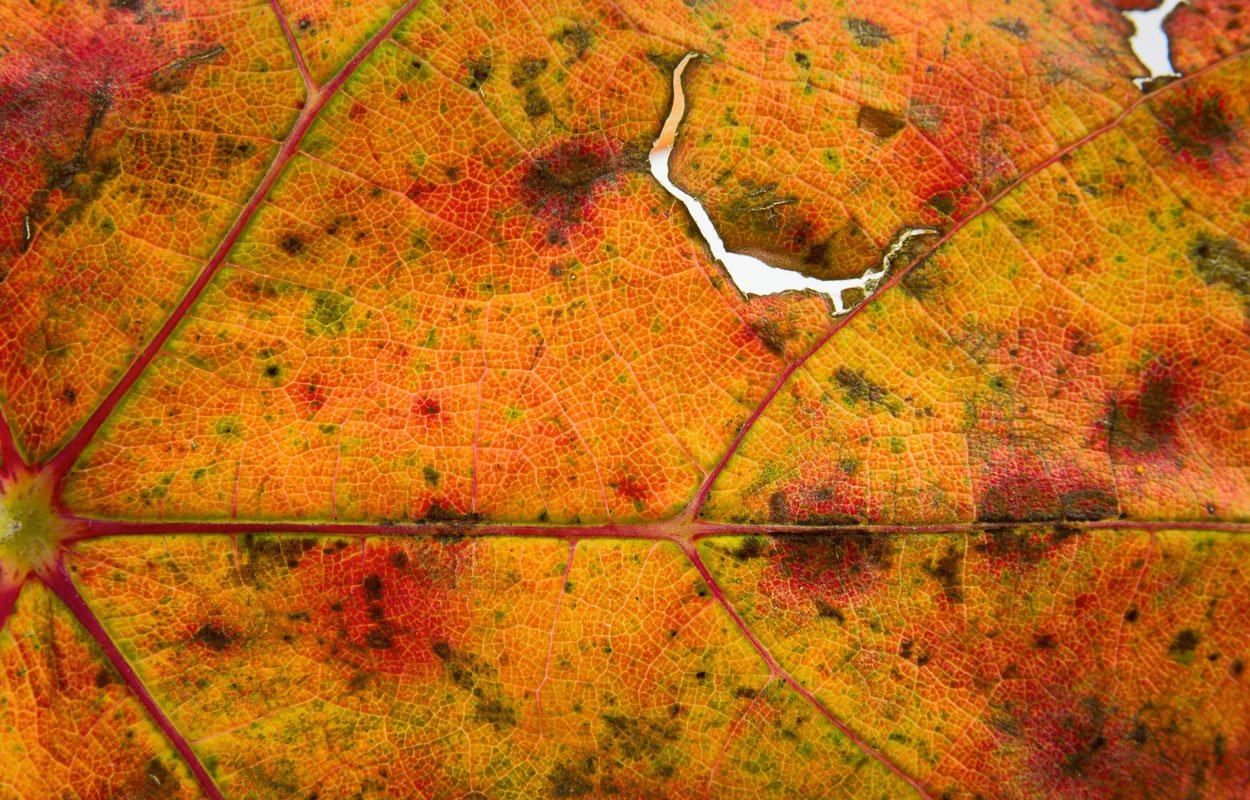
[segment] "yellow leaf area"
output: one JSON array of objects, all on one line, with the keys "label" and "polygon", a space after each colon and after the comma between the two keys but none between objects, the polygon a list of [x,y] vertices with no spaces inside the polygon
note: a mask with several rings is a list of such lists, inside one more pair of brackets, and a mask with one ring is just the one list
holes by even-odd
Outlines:
[{"label": "yellow leaf area", "polygon": [[[1175,76],[1148,80],[1129,43],[1136,0],[954,3],[949,0],[431,3],[422,0],[36,3],[0,6],[0,767],[0,797],[29,798],[1027,798],[1232,797],[1250,785],[1250,552],[1250,143],[1249,13],[1240,4],[1190,0],[1165,23]],[[744,296],[679,201],[651,175],[649,154],[673,103],[673,70],[690,53],[670,178],[703,205],[729,250],[825,280],[889,270],[843,306],[816,292]]]}]

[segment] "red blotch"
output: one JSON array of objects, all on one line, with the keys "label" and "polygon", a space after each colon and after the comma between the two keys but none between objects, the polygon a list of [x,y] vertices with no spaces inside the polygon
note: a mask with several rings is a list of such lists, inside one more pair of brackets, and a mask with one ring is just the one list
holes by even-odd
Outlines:
[{"label": "red blotch", "polygon": [[1152,362],[1141,378],[1137,393],[1125,396],[1113,395],[1107,400],[1105,417],[1097,424],[1096,435],[1098,442],[1116,457],[1131,461],[1152,460],[1174,455],[1181,422],[1198,388],[1199,379],[1190,368],[1182,368],[1166,358]]},{"label": "red blotch", "polygon": [[340,666],[351,676],[361,673],[409,674],[427,669],[437,661],[430,648],[433,641],[460,641],[468,625],[468,611],[456,581],[472,558],[471,542],[447,543],[425,540],[408,545],[369,542],[362,553],[360,542],[326,541],[303,559],[300,570],[311,577],[305,591],[310,609],[307,624],[313,626],[327,662]]},{"label": "red blotch", "polygon": [[1229,108],[1228,99],[1221,90],[1216,89],[1204,92],[1189,90],[1160,104],[1156,110],[1156,116],[1163,131],[1159,142],[1185,163],[1201,170],[1209,170],[1214,165],[1232,159],[1229,148],[1237,136],[1237,123]]},{"label": "red blotch", "polygon": [[437,399],[430,397],[418,397],[413,400],[412,405],[412,414],[420,419],[429,419],[438,416],[442,411],[441,406]]},{"label": "red blotch", "polygon": [[[772,563],[760,583],[760,590],[780,605],[809,608],[813,602],[818,616],[843,621],[842,607],[861,598],[873,589],[877,581],[891,569],[895,560],[895,543],[889,534],[849,532],[826,535],[802,535],[778,537],[769,556]],[[756,554],[748,549],[735,554],[738,558],[751,557]]]},{"label": "red blotch", "polygon": [[623,146],[619,141],[605,138],[579,138],[561,142],[532,157],[523,165],[517,190],[520,201],[531,214],[547,226],[546,239],[549,244],[564,244],[571,229],[593,219],[596,198],[605,190],[619,186],[619,175],[626,170],[640,171],[646,168],[646,155],[636,148]]},{"label": "red blotch", "polygon": [[978,481],[977,520],[984,522],[1032,522],[1065,520],[1086,521],[1114,517],[1119,512],[1113,485],[1091,481],[1078,470],[1068,465],[1049,467],[1036,456],[1012,452],[1004,447],[1004,452],[992,458],[983,475]]},{"label": "red blotch", "polygon": [[101,169],[107,152],[125,129],[105,123],[107,118],[122,115],[153,94],[149,78],[178,58],[178,53],[162,42],[153,20],[144,25],[111,23],[112,13],[92,17],[85,26],[78,20],[12,42],[0,64],[0,164],[0,194],[7,198],[0,219],[0,252],[23,252],[29,245],[37,225],[75,200],[66,194],[87,192],[78,185]]},{"label": "red blotch", "polygon": [[303,419],[312,419],[328,400],[328,395],[319,374],[315,374],[304,380],[294,381],[287,385],[284,389],[297,411],[298,416]]}]

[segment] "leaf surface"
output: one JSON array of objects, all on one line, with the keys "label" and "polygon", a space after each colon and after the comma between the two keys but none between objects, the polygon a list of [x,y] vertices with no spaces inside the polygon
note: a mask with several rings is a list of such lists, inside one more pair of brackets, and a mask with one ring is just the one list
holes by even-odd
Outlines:
[{"label": "leaf surface", "polygon": [[[120,0],[89,6],[38,3],[0,9],[6,56],[0,62],[0,635],[0,795],[19,797],[1227,797],[1250,781],[1246,520],[1250,513],[1248,83],[1244,9],[1195,0],[1167,17],[1174,75],[1142,84],[1125,2],[673,3],[157,3]],[[685,104],[669,166],[672,181],[702,203],[729,250],[824,280],[886,273],[845,294],[742,295],[679,199],[652,176],[649,155],[673,104],[677,65]]]}]

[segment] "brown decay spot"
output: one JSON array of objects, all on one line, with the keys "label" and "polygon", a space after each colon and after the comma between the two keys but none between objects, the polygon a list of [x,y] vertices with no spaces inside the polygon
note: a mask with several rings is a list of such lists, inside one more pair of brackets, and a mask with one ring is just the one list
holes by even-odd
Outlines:
[{"label": "brown decay spot", "polygon": [[97,688],[101,689],[109,685],[114,684],[119,682],[115,674],[111,668],[102,668],[97,671],[94,680],[94,684]]},{"label": "brown decay spot", "polygon": [[111,787],[102,786],[108,797],[123,797],[129,800],[163,800],[180,796],[182,787],[178,775],[174,772],[158,757],[152,757],[143,765],[142,769],[126,780],[123,785]]},{"label": "brown decay spot", "polygon": [[958,206],[958,201],[954,193],[950,191],[939,191],[930,196],[925,203],[945,216],[952,217]]},{"label": "brown decay spot", "polygon": [[1077,744],[1074,750],[1066,755],[1063,764],[1063,771],[1069,775],[1079,777],[1085,775],[1098,753],[1106,747],[1107,740],[1103,733],[1107,720],[1108,714],[1105,704],[1097,697],[1087,697],[1081,701],[1087,713],[1080,717],[1070,718],[1068,726],[1075,735]]},{"label": "brown decay spot", "polygon": [[624,757],[635,760],[656,757],[666,745],[679,739],[680,726],[667,715],[660,717],[656,711],[640,716],[620,714],[605,714],[601,716],[610,746],[615,746]]},{"label": "brown decay spot", "polygon": [[1011,471],[1004,474],[995,474],[977,499],[977,520],[981,522],[1038,522],[1062,520],[1091,521],[1116,517],[1118,513],[1118,504],[1112,487],[1090,485],[1058,486],[1043,473],[1033,473],[1025,471]]},{"label": "brown decay spot", "polygon": [[822,280],[856,277],[881,260],[880,249],[854,217],[847,220],[819,241],[815,225],[800,214],[798,197],[777,194],[777,183],[758,184],[748,179],[740,179],[738,190],[715,213],[718,229],[730,250],[756,257],[773,266],[794,271]]},{"label": "brown decay spot", "polygon": [[807,589],[824,590],[822,599],[847,596],[867,590],[877,578],[891,568],[895,551],[894,541],[889,534],[857,532],[832,534],[785,536],[776,538],[776,570],[783,576]]},{"label": "brown decay spot", "polygon": [[641,172],[647,169],[647,154],[640,146],[604,139],[579,138],[558,143],[532,158],[523,168],[519,189],[521,201],[531,214],[548,225],[547,241],[552,244],[566,244],[568,230],[587,220],[591,213],[593,200],[601,190],[614,185],[622,172]]},{"label": "brown decay spot", "polygon": [[93,156],[91,144],[113,105],[112,87],[106,83],[95,87],[89,94],[88,111],[81,140],[77,148],[69,158],[61,161],[45,156],[46,179],[44,185],[33,193],[21,223],[21,249],[24,253],[31,244],[30,225],[42,222],[51,216],[50,204],[54,193],[59,192],[71,201],[56,215],[56,231],[61,231],[78,220],[89,205],[101,195],[104,185],[120,174],[120,163],[110,155]]},{"label": "brown decay spot", "polygon": [[551,796],[555,798],[580,797],[588,795],[595,791],[597,785],[594,778],[597,770],[597,763],[595,757],[588,757],[583,762],[569,764],[565,763],[557,763],[547,777],[551,787]]},{"label": "brown decay spot", "polygon": [[280,248],[289,256],[295,256],[304,252],[305,246],[303,242],[298,235],[291,234],[284,237],[279,243]]},{"label": "brown decay spot", "polygon": [[217,652],[223,652],[238,640],[238,633],[217,622],[209,622],[202,625],[192,637],[192,641],[203,645]]},{"label": "brown decay spot", "polygon": [[1248,313],[1250,313],[1250,253],[1240,247],[1236,241],[1229,237],[1216,237],[1204,231],[1198,234],[1190,246],[1188,257],[1195,271],[1207,285],[1219,284],[1226,286],[1246,303]]},{"label": "brown decay spot", "polygon": [[883,44],[893,42],[893,38],[886,28],[869,20],[861,18],[844,18],[843,23],[844,27],[852,36],[858,46],[869,48],[879,47]]},{"label": "brown decay spot", "polygon": [[865,105],[860,107],[857,117],[856,124],[860,129],[865,130],[882,139],[888,139],[902,131],[906,124],[904,119],[890,112],[870,106]]},{"label": "brown decay spot", "polygon": [[218,45],[193,53],[178,59],[166,66],[155,71],[149,79],[149,86],[155,92],[162,94],[167,94],[179,92],[186,87],[194,68],[214,61],[225,52],[224,46]]},{"label": "brown decay spot", "polygon": [[962,602],[962,573],[961,566],[963,555],[954,545],[948,545],[943,555],[929,558],[923,566],[924,571],[939,582],[943,588],[945,596],[952,602]]},{"label": "brown decay spot", "polygon": [[1019,18],[1012,20],[1002,18],[991,21],[991,26],[1008,33],[1020,39],[1025,40],[1029,38],[1030,31],[1029,26]]},{"label": "brown decay spot", "polygon": [[559,42],[572,53],[572,61],[581,61],[593,45],[593,38],[589,30],[579,23],[565,25],[556,36],[555,40]]},{"label": "brown decay spot", "polygon": [[786,20],[775,24],[773,29],[779,32],[787,33],[804,24],[810,21],[811,17],[806,17],[796,20]]},{"label": "brown decay spot", "polygon": [[466,73],[465,84],[469,89],[475,91],[481,88],[491,76],[493,69],[492,59],[488,54],[479,59],[466,59],[463,64]]},{"label": "brown decay spot", "polygon": [[318,540],[311,538],[305,538],[294,540],[283,537],[267,537],[246,534],[240,538],[244,559],[238,570],[244,582],[254,586],[259,585],[268,577],[283,574],[298,567],[305,553],[317,546]]},{"label": "brown decay spot", "polygon": [[456,686],[472,694],[476,700],[475,707],[475,717],[477,721],[490,723],[497,729],[514,726],[517,721],[517,714],[497,678],[497,670],[491,665],[484,662],[475,654],[454,649],[447,641],[439,640],[431,644],[431,651],[443,664],[446,675]]},{"label": "brown decay spot", "polygon": [[1033,565],[1039,563],[1058,547],[1080,532],[1076,530],[1057,528],[1050,532],[1008,529],[999,529],[988,532],[981,541],[973,546],[976,551],[984,554],[994,562],[1000,564]]},{"label": "brown decay spot", "polygon": [[1177,633],[1168,648],[1168,655],[1175,657],[1180,657],[1192,654],[1196,649],[1200,641],[1200,637],[1198,633],[1191,629],[1183,629]]},{"label": "brown decay spot", "polygon": [[1078,357],[1087,357],[1099,353],[1102,349],[1099,343],[1090,338],[1089,334],[1078,328],[1066,328],[1065,333],[1065,342],[1067,350]]},{"label": "brown decay spot", "polygon": [[916,300],[923,301],[930,299],[939,291],[943,284],[943,280],[940,268],[929,257],[924,259],[908,267],[901,278],[900,285],[906,295]]},{"label": "brown decay spot", "polygon": [[839,367],[833,376],[835,384],[842,390],[844,402],[853,407],[862,401],[874,412],[878,407],[888,410],[892,416],[898,416],[902,408],[901,402],[886,389],[866,378],[862,373],[847,367]]}]

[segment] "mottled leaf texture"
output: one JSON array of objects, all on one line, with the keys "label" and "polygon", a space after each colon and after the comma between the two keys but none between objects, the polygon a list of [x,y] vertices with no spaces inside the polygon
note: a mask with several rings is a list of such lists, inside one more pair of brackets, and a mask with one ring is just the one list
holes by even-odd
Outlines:
[{"label": "mottled leaf texture", "polygon": [[[1172,76],[1140,62],[1129,41],[1154,3],[1131,0],[819,0],[509,0],[499,3],[295,0],[0,2],[0,798],[1227,798],[1250,792],[1250,59],[1250,5],[1202,0],[1159,7]],[[707,230],[756,267],[857,284],[838,297],[815,291],[743,294]],[[662,176],[649,157],[671,111],[680,123]]]}]

